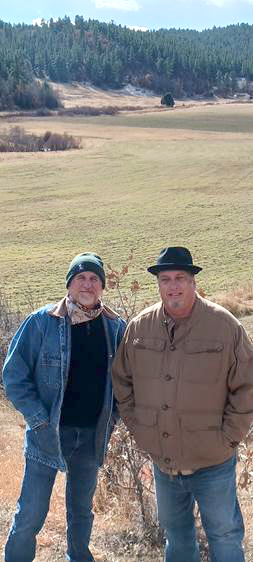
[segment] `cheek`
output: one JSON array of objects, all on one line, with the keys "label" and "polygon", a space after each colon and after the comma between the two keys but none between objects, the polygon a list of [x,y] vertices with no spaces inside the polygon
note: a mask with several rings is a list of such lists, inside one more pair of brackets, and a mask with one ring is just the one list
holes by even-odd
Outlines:
[{"label": "cheek", "polygon": [[95,290],[96,296],[101,297],[102,297],[103,292],[103,288],[101,286],[97,286]]},{"label": "cheek", "polygon": [[70,284],[72,285],[68,287],[68,290],[69,294],[73,297],[75,296],[77,291],[76,292],[76,288],[75,285]]}]

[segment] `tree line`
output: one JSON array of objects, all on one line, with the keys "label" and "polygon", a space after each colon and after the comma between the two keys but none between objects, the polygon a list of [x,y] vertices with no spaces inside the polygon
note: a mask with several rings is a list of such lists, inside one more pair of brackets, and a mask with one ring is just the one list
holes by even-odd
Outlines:
[{"label": "tree line", "polygon": [[233,94],[238,88],[238,78],[242,78],[243,90],[251,93],[253,77],[253,26],[246,24],[231,25],[224,28],[214,28],[200,32],[192,30],[162,29],[155,31],[134,31],[113,23],[102,23],[96,20],[87,20],[77,15],[73,23],[68,16],[56,21],[42,22],[41,26],[21,24],[13,25],[0,21],[0,108],[15,106],[27,108],[45,106],[53,109],[59,103],[45,79],[60,82],[78,81],[91,83],[101,88],[120,88],[129,83],[137,87],[145,88],[164,95],[168,89],[175,97],[216,94],[225,96]]}]

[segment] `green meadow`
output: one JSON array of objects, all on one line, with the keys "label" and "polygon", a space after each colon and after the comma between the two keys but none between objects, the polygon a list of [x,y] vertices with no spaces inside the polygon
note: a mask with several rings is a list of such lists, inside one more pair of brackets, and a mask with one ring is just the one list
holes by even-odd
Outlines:
[{"label": "green meadow", "polygon": [[0,214],[1,258],[0,285],[21,307],[29,298],[38,304],[61,297],[64,293],[64,278],[70,259],[79,252],[93,250],[100,254],[106,263],[117,269],[125,264],[131,249],[134,253],[127,280],[137,279],[141,285],[141,299],[152,302],[157,294],[155,279],[146,273],[146,267],[154,263],[161,248],[168,245],[185,245],[191,249],[196,264],[203,266],[204,270],[198,277],[199,286],[209,295],[251,282],[253,261],[253,104],[223,104],[203,107],[197,106],[159,112],[93,117],[60,117],[7,120],[0,119],[0,131],[16,125],[32,132],[65,132],[82,138],[82,149],[58,153],[0,153],[0,178],[1,200]]}]

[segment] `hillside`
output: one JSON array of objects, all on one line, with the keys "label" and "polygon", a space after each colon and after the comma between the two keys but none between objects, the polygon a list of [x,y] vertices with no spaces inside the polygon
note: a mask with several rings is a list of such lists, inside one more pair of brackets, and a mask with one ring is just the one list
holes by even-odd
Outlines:
[{"label": "hillside", "polygon": [[216,94],[226,96],[242,91],[252,94],[253,66],[253,26],[242,24],[202,31],[166,29],[155,31],[134,31],[113,23],[105,24],[92,19],[87,21],[77,15],[73,24],[68,17],[56,21],[42,22],[41,26],[24,25],[12,25],[0,21],[0,108],[15,106],[26,108],[38,107],[44,103],[48,107],[56,107],[58,102],[54,100],[50,91],[41,88],[36,79],[67,83],[75,81],[92,84],[104,88],[121,88],[128,84],[155,92],[158,96],[169,90],[176,97],[200,95],[207,96]]}]

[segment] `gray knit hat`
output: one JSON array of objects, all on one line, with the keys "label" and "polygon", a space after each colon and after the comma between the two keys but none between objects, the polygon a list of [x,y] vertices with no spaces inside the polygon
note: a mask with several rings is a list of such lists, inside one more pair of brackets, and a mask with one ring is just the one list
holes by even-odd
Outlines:
[{"label": "gray knit hat", "polygon": [[96,273],[100,278],[102,282],[103,290],[105,287],[105,274],[103,262],[101,258],[96,254],[92,252],[88,252],[86,253],[78,254],[74,258],[70,264],[66,277],[66,287],[68,288],[69,285],[74,276],[80,272],[89,271]]}]

